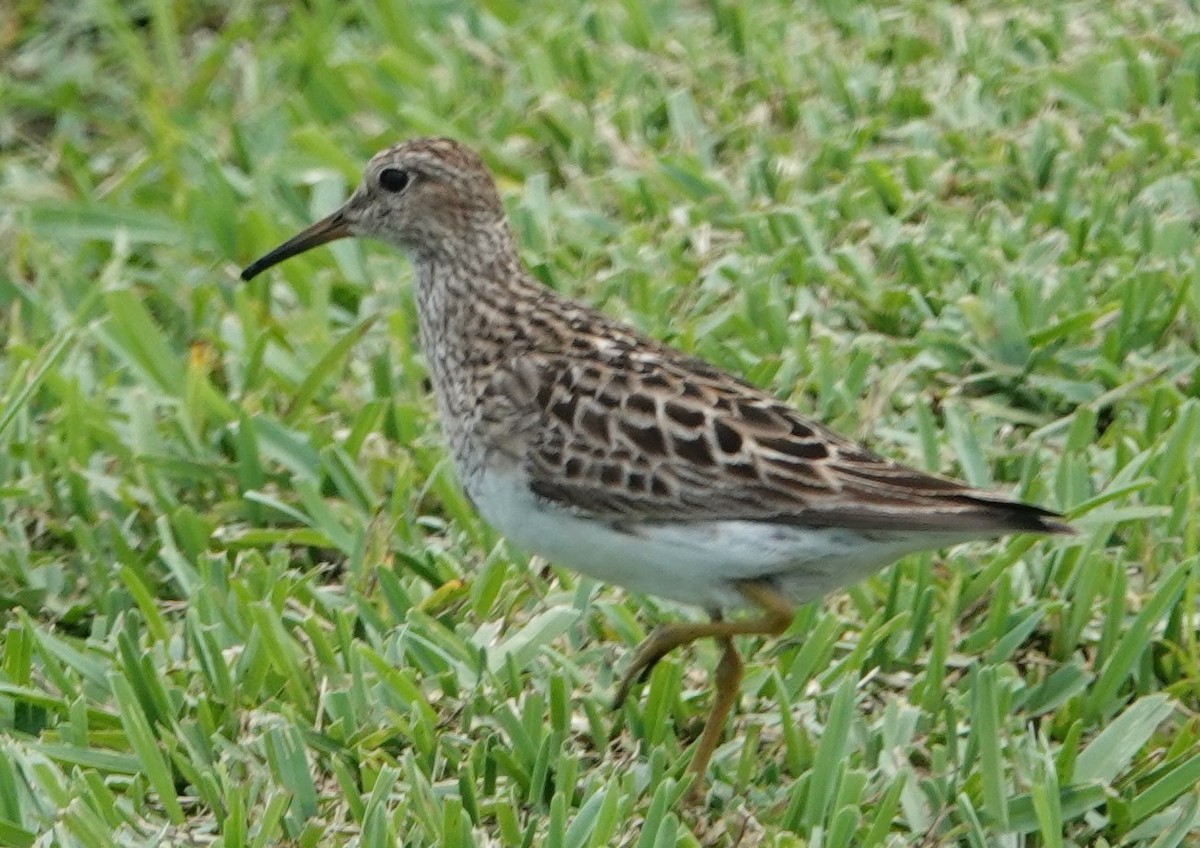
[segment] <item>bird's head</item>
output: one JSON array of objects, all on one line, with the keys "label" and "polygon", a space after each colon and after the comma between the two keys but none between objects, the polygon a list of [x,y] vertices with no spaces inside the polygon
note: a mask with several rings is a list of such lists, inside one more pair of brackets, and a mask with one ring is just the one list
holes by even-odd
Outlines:
[{"label": "bird's head", "polygon": [[492,178],[479,156],[466,146],[447,138],[424,138],[407,141],[377,153],[366,166],[361,183],[341,208],[302,231],[246,267],[241,279],[248,280],[280,262],[319,245],[350,236],[374,237],[416,254],[453,252],[462,239],[490,238],[504,229],[504,212]]}]

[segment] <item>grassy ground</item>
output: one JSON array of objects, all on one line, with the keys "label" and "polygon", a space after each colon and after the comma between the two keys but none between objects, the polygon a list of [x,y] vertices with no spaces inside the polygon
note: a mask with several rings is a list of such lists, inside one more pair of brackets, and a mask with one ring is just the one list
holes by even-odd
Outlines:
[{"label": "grassy ground", "polygon": [[[1200,831],[1200,263],[1200,25],[1186,2],[1093,3],[583,2],[208,3],[16,0],[0,18],[0,845],[605,846],[1194,845]],[[703,808],[679,804],[681,770],[709,703],[712,645],[670,658],[619,716],[606,710],[614,678],[649,627],[691,613],[594,584],[513,551],[474,516],[450,477],[425,393],[405,261],[384,248],[345,243],[294,260],[245,287],[237,268],[341,200],[371,152],[402,137],[451,133],[479,147],[497,172],[530,266],[539,277],[766,387],[889,455],[1069,511],[1081,531],[1075,539],[1016,539],[912,558],[801,613],[783,640],[757,648]]]}]

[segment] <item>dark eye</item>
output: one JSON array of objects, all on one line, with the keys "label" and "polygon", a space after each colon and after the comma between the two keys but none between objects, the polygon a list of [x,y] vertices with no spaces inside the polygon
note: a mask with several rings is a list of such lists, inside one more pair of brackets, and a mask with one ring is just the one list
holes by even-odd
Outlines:
[{"label": "dark eye", "polygon": [[382,187],[388,191],[398,193],[404,190],[408,185],[410,181],[410,176],[406,171],[393,167],[387,167],[382,170],[379,175],[379,182]]}]

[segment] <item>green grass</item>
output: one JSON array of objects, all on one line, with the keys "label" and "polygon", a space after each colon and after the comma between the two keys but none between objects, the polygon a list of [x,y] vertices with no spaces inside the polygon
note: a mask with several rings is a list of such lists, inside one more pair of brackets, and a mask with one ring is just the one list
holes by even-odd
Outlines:
[{"label": "green grass", "polygon": [[[1193,846],[1200,830],[1200,169],[1200,26],[1194,4],[1161,0],[1123,4],[750,2],[314,3],[16,2],[0,18],[0,780],[0,845],[603,846]],[[370,153],[403,137],[449,133],[477,146],[497,173],[529,266],[539,278],[750,379],[891,456],[1069,511],[1081,532],[1074,540],[1018,538],[913,558],[800,612],[787,636],[752,653],[738,713],[715,759],[707,807],[680,805],[682,768],[710,701],[711,644],[667,659],[619,716],[607,711],[615,676],[652,625],[688,613],[533,562],[485,528],[455,487],[430,413],[404,259],[376,246],[346,243],[300,257],[244,287],[237,269],[345,197]]]}]

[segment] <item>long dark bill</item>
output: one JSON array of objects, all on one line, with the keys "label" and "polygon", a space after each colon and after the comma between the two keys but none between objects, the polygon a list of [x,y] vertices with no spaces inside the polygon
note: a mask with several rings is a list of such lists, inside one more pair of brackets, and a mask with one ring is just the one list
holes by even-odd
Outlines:
[{"label": "long dark bill", "polygon": [[315,223],[250,264],[241,273],[241,279],[247,281],[273,266],[293,256],[325,243],[353,235],[351,234],[344,213],[340,210]]}]

